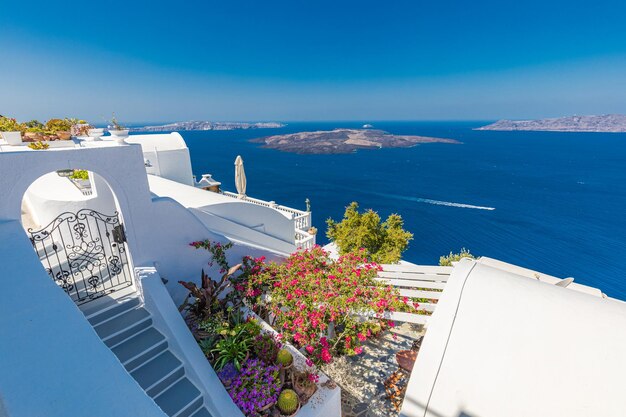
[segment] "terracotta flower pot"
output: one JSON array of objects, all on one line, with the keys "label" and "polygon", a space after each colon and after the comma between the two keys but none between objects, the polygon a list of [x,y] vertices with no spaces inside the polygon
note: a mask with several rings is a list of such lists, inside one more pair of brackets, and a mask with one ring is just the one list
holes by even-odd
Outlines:
[{"label": "terracotta flower pot", "polygon": [[61,132],[57,132],[56,135],[59,139],[60,140],[70,140],[71,138],[71,132],[67,131],[63,131]]},{"label": "terracotta flower pot", "polygon": [[301,403],[306,403],[313,395],[317,390],[317,386],[315,383],[311,383],[307,381],[307,383],[302,383],[301,378],[294,378],[293,386],[294,390],[299,396],[301,400]]}]

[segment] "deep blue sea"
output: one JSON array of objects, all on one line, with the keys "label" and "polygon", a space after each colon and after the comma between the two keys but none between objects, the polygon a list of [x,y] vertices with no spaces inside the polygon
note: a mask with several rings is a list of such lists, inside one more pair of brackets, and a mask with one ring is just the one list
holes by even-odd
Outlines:
[{"label": "deep blue sea", "polygon": [[356,200],[363,209],[372,208],[384,217],[391,213],[401,214],[405,221],[405,228],[415,235],[404,257],[407,261],[424,264],[436,264],[440,255],[466,247],[474,254],[492,257],[560,277],[573,276],[577,282],[597,287],[610,296],[626,300],[626,134],[474,131],[482,122],[377,122],[373,127],[397,134],[411,134],[451,138],[462,141],[463,145],[427,144],[405,149],[362,150],[352,154],[332,155],[299,155],[264,149],[247,141],[252,138],[290,132],[360,127],[366,122],[326,122],[322,123],[291,123],[280,129],[182,132],[190,149],[194,174],[210,173],[223,183],[223,188],[234,191],[234,160],[237,155],[243,156],[248,182],[248,195],[301,209],[305,208],[305,197],[311,200],[314,225],[319,228],[318,243],[325,244],[325,220],[330,217],[340,219],[347,204]]}]

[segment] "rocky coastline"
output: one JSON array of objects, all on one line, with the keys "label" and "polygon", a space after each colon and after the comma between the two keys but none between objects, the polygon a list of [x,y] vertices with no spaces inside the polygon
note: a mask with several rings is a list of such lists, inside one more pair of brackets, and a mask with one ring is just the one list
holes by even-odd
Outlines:
[{"label": "rocky coastline", "polygon": [[323,131],[303,132],[257,138],[250,142],[259,143],[265,148],[300,154],[331,154],[350,153],[362,149],[399,148],[405,148],[427,143],[440,143],[457,144],[462,143],[453,139],[406,135],[394,135],[382,130],[368,129],[336,129],[329,131]]},{"label": "rocky coastline", "polygon": [[532,120],[500,120],[494,123],[474,129],[477,130],[510,131],[544,131],[567,132],[606,132],[615,133],[626,132],[626,115],[615,115],[585,116],[574,116],[555,118]]}]

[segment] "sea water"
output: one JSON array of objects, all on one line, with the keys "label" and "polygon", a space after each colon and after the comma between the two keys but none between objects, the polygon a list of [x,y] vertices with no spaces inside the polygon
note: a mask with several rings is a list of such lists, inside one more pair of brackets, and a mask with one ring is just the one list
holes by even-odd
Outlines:
[{"label": "sea water", "polygon": [[[228,190],[234,191],[234,160],[237,155],[243,156],[248,182],[247,195],[301,209],[305,209],[305,199],[310,198],[318,243],[325,244],[326,218],[341,219],[345,206],[356,200],[362,209],[373,208],[384,218],[392,213],[400,213],[414,238],[404,256],[406,260],[421,264],[437,264],[439,256],[466,247],[474,254],[487,256],[560,277],[574,277],[577,282],[597,287],[610,296],[626,300],[626,133],[501,132],[472,130],[485,122],[365,122],[290,123],[281,129],[181,132],[190,148],[194,174],[211,173]],[[374,127],[396,134],[409,134],[457,139],[464,144],[424,144],[412,148],[364,150],[349,154],[317,155],[299,155],[261,148],[259,144],[248,142],[251,138],[292,132],[344,128],[360,128],[364,123],[372,123]]]}]

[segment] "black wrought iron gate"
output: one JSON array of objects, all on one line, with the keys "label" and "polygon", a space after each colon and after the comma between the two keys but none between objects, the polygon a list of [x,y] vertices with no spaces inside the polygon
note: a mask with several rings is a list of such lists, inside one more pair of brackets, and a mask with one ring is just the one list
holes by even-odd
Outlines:
[{"label": "black wrought iron gate", "polygon": [[82,209],[75,213],[67,212],[61,214],[47,226],[39,230],[28,230],[33,245],[48,273],[71,297],[79,305],[133,285],[128,259],[125,233],[117,212],[112,215],[106,215],[90,209]]}]

